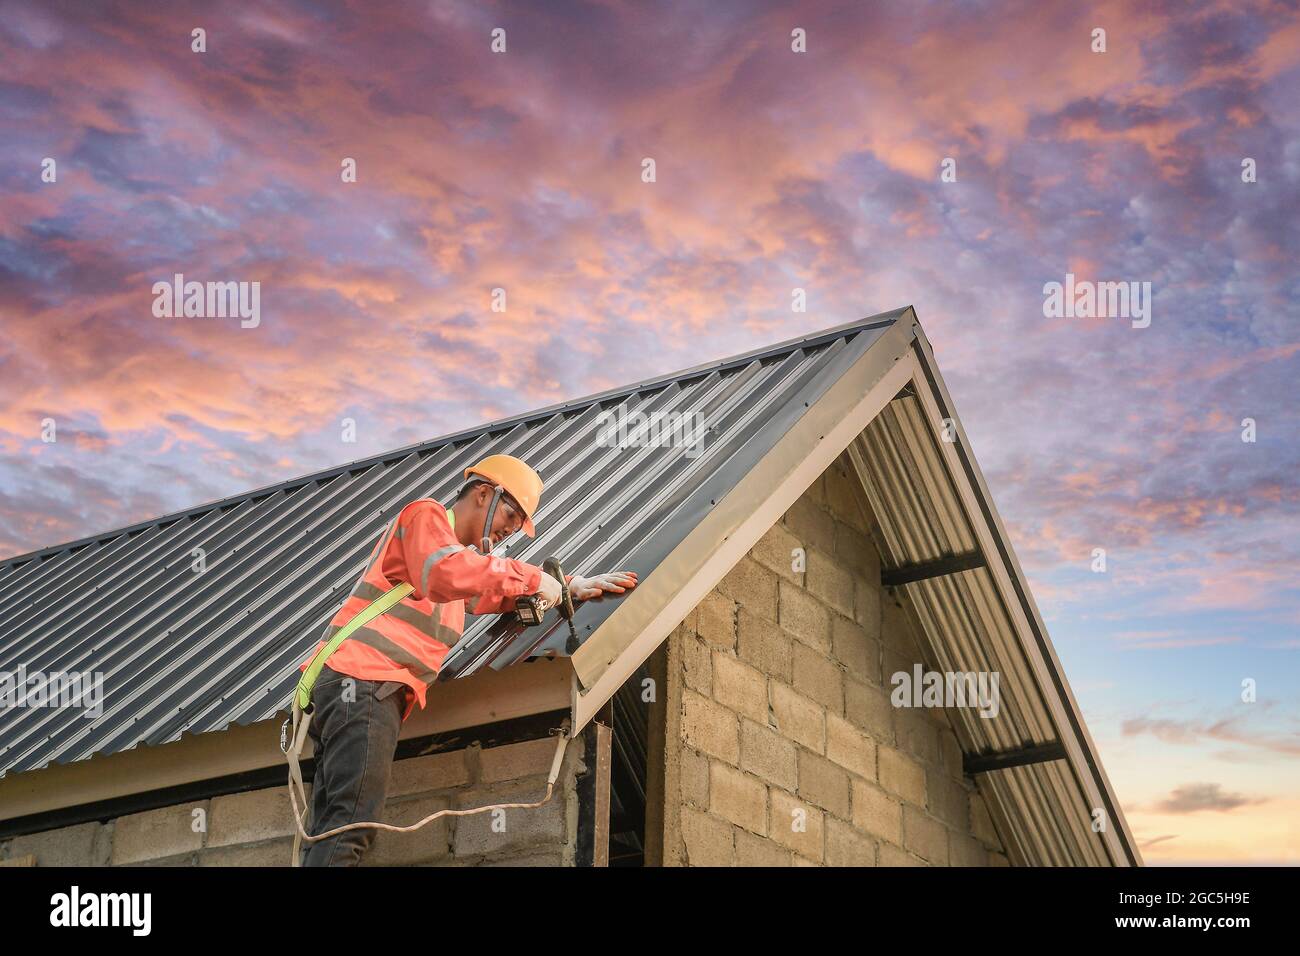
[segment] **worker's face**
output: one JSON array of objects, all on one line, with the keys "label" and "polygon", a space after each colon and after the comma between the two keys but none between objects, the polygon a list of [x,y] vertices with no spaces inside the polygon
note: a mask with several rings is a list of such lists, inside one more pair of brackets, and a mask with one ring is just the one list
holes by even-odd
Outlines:
[{"label": "worker's face", "polygon": [[[494,516],[490,536],[490,545],[493,549],[506,538],[521,528],[523,517],[519,510],[504,495],[499,502]],[[489,485],[477,485],[472,496],[475,508],[470,521],[471,532],[476,539],[483,533],[483,527],[494,492]],[[475,544],[482,544],[476,540]]]}]

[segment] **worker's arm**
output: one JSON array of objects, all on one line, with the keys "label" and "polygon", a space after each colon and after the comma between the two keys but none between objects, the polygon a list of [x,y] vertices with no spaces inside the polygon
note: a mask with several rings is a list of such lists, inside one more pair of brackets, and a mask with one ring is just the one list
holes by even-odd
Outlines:
[{"label": "worker's arm", "polygon": [[[600,574],[592,577],[585,577],[577,575],[565,575],[565,582],[574,601],[601,600],[610,594],[621,594],[636,587],[639,581],[635,571],[620,571]],[[485,614],[502,613],[515,610],[515,598],[493,598],[485,596],[476,600],[472,600],[465,605],[471,614]]]},{"label": "worker's arm", "polygon": [[398,516],[398,527],[406,571],[416,600],[427,598],[436,603],[478,599],[473,613],[490,613],[486,607],[513,609],[515,597],[536,593],[541,585],[542,569],[513,559],[487,556],[460,545],[442,507],[431,501],[422,500],[407,505]]},{"label": "worker's arm", "polygon": [[[565,575],[565,582],[574,601],[600,600],[611,594],[621,594],[636,587],[639,582],[635,571],[620,571],[601,574],[591,577],[585,577],[577,575]],[[473,614],[489,614],[507,612],[515,609],[515,598],[492,598],[487,596],[467,602],[466,609]]]}]

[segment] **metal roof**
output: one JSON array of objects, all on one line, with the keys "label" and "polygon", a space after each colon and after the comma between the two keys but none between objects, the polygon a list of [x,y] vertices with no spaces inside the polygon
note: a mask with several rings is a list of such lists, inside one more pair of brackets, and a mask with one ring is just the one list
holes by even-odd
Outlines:
[{"label": "metal roof", "polygon": [[[1140,865],[1136,848],[919,324],[910,307],[717,362],[511,418],[112,532],[0,562],[0,670],[103,672],[106,686],[105,712],[93,720],[70,708],[10,711],[0,728],[0,771],[24,771],[271,719],[285,709],[300,664],[362,569],[371,544],[397,509],[419,496],[449,501],[467,464],[491,452],[527,458],[547,482],[535,540],[516,535],[502,551],[535,564],[555,553],[571,572],[624,567],[638,571],[642,585],[624,599],[581,605],[576,621],[583,645],[573,652],[578,722],[613,696],[629,674],[832,460],[846,451],[877,518],[883,581],[893,580],[920,629],[933,665],[943,670],[1001,674],[1001,714],[992,721],[952,708],[953,727],[1014,863]],[[566,629],[508,634],[500,618],[471,618],[463,638],[449,654],[439,679],[455,679],[539,654],[566,655]],[[596,440],[605,413],[698,413],[708,429],[701,447],[645,443],[622,449]],[[193,548],[206,550],[207,571],[191,571]],[[1098,833],[1091,826],[1099,809],[1108,825]]]},{"label": "metal roof", "polygon": [[[562,555],[567,572],[630,567],[645,579],[705,513],[906,309],[800,339],[494,423],[120,529],[0,562],[0,670],[100,672],[104,675],[104,712],[93,720],[75,708],[19,708],[8,712],[0,729],[0,774],[70,762],[268,719],[285,709],[302,660],[361,572],[371,545],[397,510],[417,497],[450,501],[468,464],[490,453],[510,453],[528,460],[547,482],[535,540],[518,534],[497,552],[537,563],[550,554]],[[442,679],[462,678],[485,666],[502,667],[530,653],[564,654],[565,630],[537,649],[531,633],[503,642],[501,618],[470,618],[464,636],[446,659]],[[619,448],[596,441],[601,413],[699,413],[708,430],[699,452],[670,444]],[[575,620],[583,637],[595,630],[618,602],[585,604]],[[196,548],[205,552],[206,571],[192,571]]]}]

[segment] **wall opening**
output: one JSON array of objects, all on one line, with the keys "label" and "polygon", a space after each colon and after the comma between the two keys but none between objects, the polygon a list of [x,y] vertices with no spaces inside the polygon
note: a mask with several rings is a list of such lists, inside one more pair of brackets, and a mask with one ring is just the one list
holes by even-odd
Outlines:
[{"label": "wall opening", "polygon": [[612,752],[610,789],[609,862],[610,867],[640,867],[645,865],[645,850],[648,754],[650,743],[649,727],[652,703],[644,698],[655,686],[645,684],[650,678],[648,666],[643,664],[624,684],[612,698]]}]

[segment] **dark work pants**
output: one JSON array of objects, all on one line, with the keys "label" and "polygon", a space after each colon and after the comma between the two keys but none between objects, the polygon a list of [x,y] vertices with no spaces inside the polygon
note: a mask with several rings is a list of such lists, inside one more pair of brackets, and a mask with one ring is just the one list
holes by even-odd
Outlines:
[{"label": "dark work pants", "polygon": [[[315,746],[311,820],[306,832],[313,835],[354,822],[381,820],[405,705],[406,686],[398,682],[377,682],[347,677],[325,666],[313,688],[313,711],[308,732]],[[301,862],[303,866],[356,866],[378,835],[374,828],[359,828],[315,843],[303,844]],[[347,687],[351,686],[350,700],[344,699]]]}]

